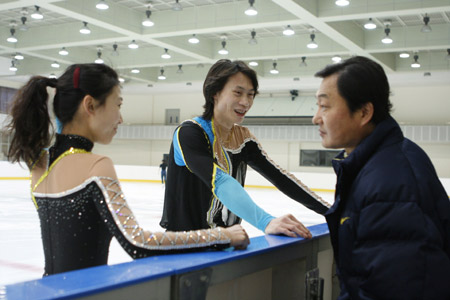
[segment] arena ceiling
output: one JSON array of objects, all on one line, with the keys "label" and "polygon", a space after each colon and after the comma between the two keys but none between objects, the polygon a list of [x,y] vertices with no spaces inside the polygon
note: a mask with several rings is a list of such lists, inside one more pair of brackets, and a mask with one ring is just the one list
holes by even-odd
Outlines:
[{"label": "arena ceiling", "polygon": [[[171,91],[186,89],[202,82],[210,65],[221,58],[255,61],[259,65],[254,67],[263,82],[272,82],[272,90],[281,82],[309,85],[316,71],[331,63],[334,56],[339,56],[344,59],[356,55],[368,56],[380,62],[393,79],[408,84],[429,80],[449,82],[450,64],[450,0],[349,0],[348,6],[337,6],[334,0],[178,0],[104,0],[110,8],[102,10],[96,8],[97,0],[0,0],[0,80],[11,82],[24,82],[31,74],[58,75],[70,64],[91,62],[100,57],[107,64],[117,69],[124,80],[124,87],[128,86],[138,90],[142,87],[164,87]],[[251,1],[258,14],[250,17],[244,13],[250,6]],[[143,26],[142,22],[147,16],[147,11],[151,12],[149,18],[155,24],[150,27]],[[386,27],[393,42],[387,45],[381,41],[386,35]],[[40,20],[31,18],[37,7],[44,17]],[[365,29],[364,25],[371,18],[377,29]],[[307,47],[313,34],[318,47],[313,49]],[[295,33],[288,36],[282,33],[288,25]],[[86,24],[91,34],[81,34],[79,30]],[[188,41],[194,34],[200,42],[193,44]],[[415,56],[421,67],[411,68]],[[133,41],[138,45],[138,49],[131,49],[127,46]],[[402,58],[398,55],[403,52],[409,53],[409,58]],[[14,43],[7,42],[12,35],[18,40]],[[68,51],[67,55],[58,54],[63,47]],[[163,70],[166,80],[157,79]],[[229,52],[225,55],[217,53],[223,48]],[[182,10],[173,10],[177,1]],[[279,73],[271,74],[274,64]],[[161,58],[166,51],[171,58]],[[17,71],[9,71],[13,63]],[[55,62],[59,64],[59,68],[51,67]],[[431,29],[424,28],[426,22]],[[135,68],[140,73],[132,73]]]}]

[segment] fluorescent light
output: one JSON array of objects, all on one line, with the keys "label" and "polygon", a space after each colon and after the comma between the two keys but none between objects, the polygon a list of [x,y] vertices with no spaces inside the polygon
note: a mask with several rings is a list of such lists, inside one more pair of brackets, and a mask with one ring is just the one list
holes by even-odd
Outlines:
[{"label": "fluorescent light", "polygon": [[65,46],[64,48],[63,46],[59,52],[60,55],[65,56],[69,54],[70,53],[66,50]]},{"label": "fluorescent light", "polygon": [[270,71],[270,73],[275,75],[280,73],[279,72],[277,69],[277,63],[275,62],[273,62],[273,67]]},{"label": "fluorescent light", "polygon": [[372,17],[371,19],[370,17],[368,22],[364,24],[364,28],[370,30],[376,29],[377,27],[377,25],[373,22]]},{"label": "fluorescent light", "polygon": [[285,29],[283,31],[283,35],[290,36],[295,34],[295,32],[290,25],[287,25]]},{"label": "fluorescent light", "polygon": [[142,20],[142,25],[146,27],[150,27],[154,26],[154,22],[150,20],[151,11],[148,8],[146,11],[146,18],[144,18],[143,22]]},{"label": "fluorescent light", "polygon": [[15,30],[14,28],[10,28],[11,37],[10,35],[7,39],[7,42],[14,43],[15,43],[19,40],[13,35],[15,34]]},{"label": "fluorescent light", "polygon": [[258,11],[254,8],[253,3],[254,5],[254,0],[249,0],[250,7],[246,9],[244,13],[249,16],[254,16],[258,14]]},{"label": "fluorescent light", "polygon": [[168,53],[168,49],[167,48],[163,49],[166,51],[161,55],[161,58],[166,59],[170,59],[171,57],[172,56]]},{"label": "fluorescent light", "polygon": [[90,34],[91,32],[91,31],[87,26],[88,23],[87,22],[83,22],[84,26],[78,31],[82,34]]},{"label": "fluorescent light", "polygon": [[177,1],[172,5],[172,10],[175,11],[182,11],[183,9],[182,5],[179,2],[179,0],[175,0]]},{"label": "fluorescent light", "polygon": [[307,45],[307,47],[311,49],[314,49],[318,48],[318,44],[314,41],[315,38],[315,34],[313,33],[311,34],[310,35],[311,40]]},{"label": "fluorescent light", "polygon": [[136,40],[132,40],[132,41],[128,46],[128,48],[133,49],[138,49],[139,47],[139,45],[134,41]]},{"label": "fluorescent light", "polygon": [[188,42],[194,44],[195,44],[199,43],[199,39],[197,38],[195,34],[193,34],[191,38],[189,38]]},{"label": "fluorescent light", "polygon": [[350,4],[349,0],[336,0],[335,3],[337,6],[348,6]]},{"label": "fluorescent light", "polygon": [[336,63],[338,63],[342,61],[342,60],[341,56],[337,55],[336,55],[332,57],[332,61]]},{"label": "fluorescent light", "polygon": [[101,0],[96,4],[96,8],[100,10],[105,10],[109,9],[109,5],[103,0]]},{"label": "fluorescent light", "polygon": [[42,14],[39,10],[39,6],[35,6],[36,9],[35,10],[31,15],[32,18],[38,20],[39,20],[43,19],[43,15]]}]

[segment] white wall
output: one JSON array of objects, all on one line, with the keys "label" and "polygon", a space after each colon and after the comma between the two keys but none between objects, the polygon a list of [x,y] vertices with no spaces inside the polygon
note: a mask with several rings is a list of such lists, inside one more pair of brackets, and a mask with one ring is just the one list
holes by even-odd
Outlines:
[{"label": "white wall", "polygon": [[[119,165],[115,166],[118,177],[121,180],[125,179],[132,180],[153,180],[159,182],[160,178],[160,169],[156,166],[141,166]],[[311,189],[317,189],[334,190],[336,181],[334,173],[297,172],[296,172],[291,172]],[[17,164],[13,164],[4,161],[0,161],[0,179],[7,179],[13,177],[29,177],[29,172],[26,167],[23,168]],[[249,169],[246,179],[246,185],[267,187],[272,185],[255,171]],[[440,178],[449,196],[450,194],[450,178]]]},{"label": "white wall", "polygon": [[171,141],[169,140],[119,140],[115,139],[110,145],[104,145],[96,144],[93,150],[93,152],[107,156],[111,158],[116,165],[126,165],[159,166],[164,155],[169,153]]},{"label": "white wall", "polygon": [[171,94],[142,95],[128,94],[123,94],[124,101],[122,107],[122,114],[125,124],[165,124],[165,117],[166,109],[180,109],[180,120],[189,119],[202,114],[204,102],[202,93],[194,93],[181,94],[177,93]]},{"label": "white wall", "polygon": [[[432,124],[441,124],[446,125],[450,124],[450,110],[442,109],[448,106],[450,91],[450,84],[448,85],[420,86],[393,86],[391,100],[394,105],[393,116],[399,123],[423,125]],[[202,114],[204,101],[202,92],[191,92],[182,94],[175,92],[171,94],[165,94],[131,95],[124,94],[123,116],[125,123],[160,124],[165,124],[165,109],[180,108],[180,120],[188,119]],[[159,165],[163,153],[169,153],[170,141],[116,141],[109,147],[95,147],[100,151],[111,156],[116,164],[126,164]],[[299,149],[323,149],[320,143],[285,142],[261,140],[262,145],[271,158],[281,166],[292,172],[305,172],[332,173],[331,168],[299,167]],[[431,158],[440,177],[450,177],[450,144],[419,144]],[[286,101],[292,103],[292,112],[298,111],[298,103],[294,101]],[[254,106],[255,111],[265,111],[264,107],[258,108],[258,98],[256,98]],[[261,106],[267,106],[268,98],[261,98]],[[289,111],[285,104],[279,108],[285,111]],[[270,105],[276,115],[277,106]],[[429,101],[431,96],[433,101]]]},{"label": "white wall", "polygon": [[[417,85],[405,86],[395,86],[391,87],[392,92],[391,101],[393,104],[393,116],[400,124],[411,124],[422,125],[441,124],[446,125],[450,124],[450,103],[449,99],[450,91],[450,82],[446,85],[418,86]],[[179,93],[175,91],[171,94],[152,94],[149,89],[149,93],[145,95],[127,94],[123,92],[124,102],[122,110],[125,123],[140,124],[164,124],[165,110],[172,108],[180,108],[180,120],[188,119],[202,114],[203,110],[204,99],[201,91],[195,92]],[[269,108],[272,115],[284,115],[288,112],[292,112],[293,116],[297,111],[300,115],[306,111],[312,111],[305,107],[299,108],[300,99],[293,101],[283,101],[283,105],[277,105],[271,104],[267,97],[261,97],[259,106],[257,97],[254,104],[254,111],[266,115]],[[302,91],[302,93],[311,94],[315,94],[315,91]],[[316,105],[312,103],[314,110]],[[248,115],[252,114],[253,108]],[[289,104],[293,106],[290,109]]]},{"label": "white wall", "polygon": [[391,88],[392,92],[391,100],[394,109],[392,115],[398,122],[406,124],[418,124],[422,125],[439,124],[450,124],[450,81],[447,85],[441,86],[400,86]]}]

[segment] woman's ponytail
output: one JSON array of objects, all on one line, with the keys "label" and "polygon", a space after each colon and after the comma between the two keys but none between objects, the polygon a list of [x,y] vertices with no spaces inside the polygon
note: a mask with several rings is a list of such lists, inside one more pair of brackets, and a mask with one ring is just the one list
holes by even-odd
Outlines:
[{"label": "woman's ponytail", "polygon": [[29,80],[27,84],[18,91],[13,102],[10,113],[12,119],[8,126],[13,135],[8,154],[9,161],[14,162],[25,162],[29,168],[38,158],[41,150],[49,145],[52,136],[49,131],[49,128],[51,123],[48,108],[48,97],[47,86],[56,87],[57,83],[57,79],[52,79],[40,76],[34,76]]}]

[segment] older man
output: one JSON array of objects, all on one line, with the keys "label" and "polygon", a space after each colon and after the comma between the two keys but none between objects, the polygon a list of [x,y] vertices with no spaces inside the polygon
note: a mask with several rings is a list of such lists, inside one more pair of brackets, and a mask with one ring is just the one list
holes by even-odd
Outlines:
[{"label": "older man", "polygon": [[353,57],[341,63],[330,65],[315,74],[323,79],[316,96],[318,108],[312,122],[318,126],[323,147],[345,149],[332,161],[337,177],[335,203],[325,215],[328,224],[341,286],[340,299],[450,299],[450,202],[430,160],[423,150],[413,142],[404,137],[398,124],[390,115],[391,104],[389,100],[390,88],[385,72],[378,63],[363,57]]}]

